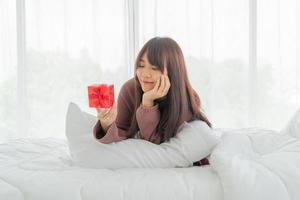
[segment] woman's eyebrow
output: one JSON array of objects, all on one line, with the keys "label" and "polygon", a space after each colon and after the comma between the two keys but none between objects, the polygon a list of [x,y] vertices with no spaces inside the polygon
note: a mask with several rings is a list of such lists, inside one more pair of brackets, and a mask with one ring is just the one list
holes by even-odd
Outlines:
[{"label": "woman's eyebrow", "polygon": [[145,62],[141,57],[140,62]]}]

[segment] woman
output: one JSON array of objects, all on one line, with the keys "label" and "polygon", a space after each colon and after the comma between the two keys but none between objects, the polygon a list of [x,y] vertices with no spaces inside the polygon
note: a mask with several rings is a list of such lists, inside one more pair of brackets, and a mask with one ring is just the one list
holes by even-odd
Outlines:
[{"label": "woman", "polygon": [[[140,51],[137,57],[135,65],[135,77],[127,81],[121,88],[117,103],[115,103],[111,109],[103,110],[97,109],[99,119],[93,130],[95,139],[103,143],[108,143],[120,141],[129,138],[137,138],[147,140],[153,143],[158,144],[167,141],[175,135],[179,127],[184,121],[189,122],[197,119],[206,122],[209,127],[212,125],[201,111],[201,106],[199,97],[192,87],[188,79],[184,58],[183,54],[178,44],[171,38],[167,38],[155,37],[147,42]],[[199,164],[207,164],[207,160],[203,160],[204,162]]]}]

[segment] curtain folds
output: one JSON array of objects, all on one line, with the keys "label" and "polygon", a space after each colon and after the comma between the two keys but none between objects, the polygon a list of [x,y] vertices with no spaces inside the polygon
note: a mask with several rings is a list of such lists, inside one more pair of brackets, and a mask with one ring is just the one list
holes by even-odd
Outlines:
[{"label": "curtain folds", "polygon": [[[300,104],[299,62],[300,54],[299,28],[300,18],[300,3],[296,0],[259,1],[255,0],[186,0],[142,1],[130,0],[53,0],[49,1],[29,0],[24,1],[25,25],[24,35],[25,53],[25,63],[22,72],[24,79],[20,79],[20,68],[18,64],[17,43],[17,23],[18,1],[0,0],[0,141],[21,137],[64,137],[65,116],[67,105],[70,101],[76,102],[86,111],[95,114],[94,110],[88,107],[87,85],[98,83],[115,83],[116,95],[124,82],[133,76],[134,57],[145,42],[155,36],[168,36],[176,40],[182,48],[188,68],[189,77],[193,87],[201,97],[203,109],[215,128],[237,128],[258,126],[273,129],[281,129]],[[22,84],[23,99],[20,99],[18,84]],[[25,128],[18,129],[19,123],[18,118],[23,122]],[[24,117],[20,117],[20,101],[23,109]]]}]

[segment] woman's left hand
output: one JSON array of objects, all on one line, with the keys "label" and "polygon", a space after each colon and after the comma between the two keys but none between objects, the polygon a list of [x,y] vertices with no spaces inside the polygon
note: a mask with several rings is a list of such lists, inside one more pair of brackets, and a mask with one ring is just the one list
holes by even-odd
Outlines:
[{"label": "woman's left hand", "polygon": [[153,89],[149,91],[144,93],[143,96],[142,102],[143,106],[148,107],[152,107],[154,104],[154,100],[161,98],[167,95],[168,92],[171,85],[167,74],[167,70],[164,70],[164,72],[160,77],[160,78],[156,83]]},{"label": "woman's left hand", "polygon": [[105,132],[106,132],[111,125],[116,119],[117,115],[117,104],[115,101],[113,105],[111,108],[107,109],[102,109],[96,108],[97,110],[97,117],[100,122],[101,126]]}]

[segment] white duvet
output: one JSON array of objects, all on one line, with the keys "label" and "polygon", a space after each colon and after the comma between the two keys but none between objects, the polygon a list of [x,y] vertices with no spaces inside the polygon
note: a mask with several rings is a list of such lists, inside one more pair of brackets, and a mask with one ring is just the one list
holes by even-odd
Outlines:
[{"label": "white duvet", "polygon": [[210,159],[211,166],[217,173],[223,188],[225,200],[300,200],[300,138],[292,137],[287,133],[278,133],[271,131],[265,131],[254,129],[250,130],[237,133],[232,132],[224,134],[221,141],[212,152]]},{"label": "white duvet", "polygon": [[273,131],[255,129],[251,129],[240,131],[231,131],[224,133],[220,142],[213,151],[210,160],[212,168],[217,172],[223,187],[224,195],[224,200],[264,200],[268,199],[273,200],[300,200],[300,108],[291,119],[287,125],[280,133]]},{"label": "white duvet", "polygon": [[221,140],[213,150],[210,156],[210,166],[200,167],[155,169],[120,169],[114,170],[81,168],[73,165],[65,142],[52,139],[18,140],[5,144],[0,144],[0,199],[11,200],[28,199],[32,200],[49,199],[82,199],[86,200],[99,199],[129,199],[134,200],[149,199],[195,199],[256,200],[300,200],[300,111],[298,111],[284,130],[280,132],[258,129],[245,129],[224,131]]},{"label": "white duvet", "polygon": [[214,200],[218,200],[222,198],[222,188],[218,178],[213,170],[209,166],[203,167],[156,169],[137,168],[111,169],[98,169],[84,168],[72,165],[71,158],[68,151],[67,141],[59,139],[48,138],[46,139],[22,139],[14,140],[4,144],[0,144],[0,200],[141,200],[145,199],[150,200],[192,200],[197,199]]}]

